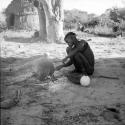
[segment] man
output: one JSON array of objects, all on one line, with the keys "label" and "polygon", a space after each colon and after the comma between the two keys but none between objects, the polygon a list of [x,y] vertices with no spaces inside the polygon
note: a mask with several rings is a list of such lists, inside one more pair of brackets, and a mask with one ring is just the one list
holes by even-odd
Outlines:
[{"label": "man", "polygon": [[75,70],[71,72],[76,73],[81,73],[87,75],[92,75],[94,71],[94,55],[88,43],[84,40],[80,40],[80,41],[76,38],[76,34],[72,32],[68,32],[70,33],[67,33],[64,39],[65,41],[68,45],[67,50],[66,48],[67,53],[67,56],[62,60],[63,64],[56,67],[56,70],[60,70],[61,68],[69,66],[73,64],[74,64],[75,68]]}]

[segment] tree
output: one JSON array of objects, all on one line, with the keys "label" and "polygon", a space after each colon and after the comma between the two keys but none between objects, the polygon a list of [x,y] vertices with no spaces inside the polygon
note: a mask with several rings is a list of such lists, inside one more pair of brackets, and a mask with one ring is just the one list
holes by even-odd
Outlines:
[{"label": "tree", "polygon": [[125,8],[119,8],[118,11],[118,17],[121,19],[125,20]]},{"label": "tree", "polygon": [[115,22],[119,22],[118,15],[118,9],[115,8],[111,10],[110,13],[110,19],[114,21]]},{"label": "tree", "polygon": [[39,16],[40,28],[39,34],[42,41],[46,41],[51,43],[53,42],[60,43],[62,41],[63,35],[63,21],[64,17],[63,10],[63,0],[33,0],[29,0],[32,1],[35,7],[37,8]]}]

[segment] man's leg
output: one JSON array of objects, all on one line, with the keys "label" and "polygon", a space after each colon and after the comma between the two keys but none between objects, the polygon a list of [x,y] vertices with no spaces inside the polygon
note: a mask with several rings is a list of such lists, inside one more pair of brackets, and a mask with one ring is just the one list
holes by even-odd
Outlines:
[{"label": "man's leg", "polygon": [[83,73],[90,75],[92,75],[92,74],[94,71],[94,67],[91,66],[86,58],[83,54],[79,53],[77,53],[74,57],[74,61],[75,63],[74,64],[75,68],[79,70]]},{"label": "man's leg", "polygon": [[[71,62],[74,64],[76,64],[76,62],[74,58],[74,56],[70,58]],[[72,50],[72,49],[68,47],[67,47],[66,51],[68,55]],[[74,70],[69,73],[72,73],[79,72],[77,68],[76,69],[76,66]]]}]

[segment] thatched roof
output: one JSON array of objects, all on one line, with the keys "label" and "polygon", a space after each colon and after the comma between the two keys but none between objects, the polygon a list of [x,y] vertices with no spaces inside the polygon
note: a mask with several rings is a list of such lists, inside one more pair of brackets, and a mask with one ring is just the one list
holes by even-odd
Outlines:
[{"label": "thatched roof", "polygon": [[12,13],[16,15],[20,15],[33,14],[38,14],[37,9],[34,7],[32,3],[31,3],[27,0],[13,0],[8,6],[5,11],[6,14],[8,14]]}]

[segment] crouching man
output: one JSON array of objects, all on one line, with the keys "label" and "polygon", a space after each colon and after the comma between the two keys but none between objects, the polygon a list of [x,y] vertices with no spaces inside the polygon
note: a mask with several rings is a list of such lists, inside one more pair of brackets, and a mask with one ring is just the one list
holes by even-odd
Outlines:
[{"label": "crouching man", "polygon": [[66,48],[67,56],[62,60],[62,64],[56,67],[56,70],[59,70],[63,68],[64,67],[65,67],[69,66],[73,64],[75,68],[76,69],[71,72],[74,73],[79,73],[87,75],[92,75],[94,71],[94,65],[95,61],[94,60],[94,56],[93,52],[88,43],[84,40],[79,40],[76,38],[76,34],[72,32],[68,32],[70,33],[67,33],[64,39],[65,41],[68,45],[67,50]]}]

